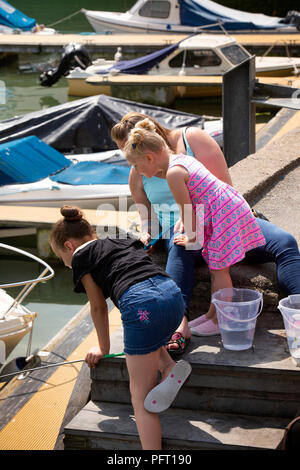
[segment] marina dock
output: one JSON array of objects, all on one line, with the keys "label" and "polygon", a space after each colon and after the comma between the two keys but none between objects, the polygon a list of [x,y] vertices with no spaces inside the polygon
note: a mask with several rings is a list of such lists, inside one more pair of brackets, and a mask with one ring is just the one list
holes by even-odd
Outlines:
[{"label": "marina dock", "polygon": [[[201,76],[139,75],[123,74],[125,75],[106,75],[108,76],[94,75],[88,77],[83,85],[78,86],[75,79],[69,82],[69,95],[79,95],[84,90],[85,96],[92,96],[95,94],[110,94],[121,99],[125,99],[129,95],[131,100],[136,101],[142,101],[145,96],[154,104],[162,106],[164,105],[168,106],[172,104],[175,99],[182,96],[192,98],[222,96],[222,90],[223,76]],[[288,76],[286,77],[257,77],[258,82],[264,84],[287,86],[298,88],[300,85],[300,77],[294,76]]]},{"label": "marina dock", "polygon": [[[43,53],[61,52],[64,46],[70,43],[82,44],[87,48],[89,52],[104,53],[114,52],[118,46],[122,46],[123,50],[129,53],[143,52],[161,48],[168,45],[176,43],[187,37],[187,35],[167,34],[107,34],[80,33],[78,34],[30,35],[20,34],[0,34],[0,52],[12,53],[16,54],[21,53]],[[236,38],[239,43],[246,47],[250,47],[256,49],[268,48],[272,46],[281,47],[285,48],[287,46],[293,49],[293,53],[300,50],[300,33],[279,34],[273,33],[261,34],[236,34],[231,36]]]},{"label": "marina dock", "polygon": [[[193,371],[171,408],[162,414],[163,448],[168,450],[215,449],[243,450],[276,449],[283,437],[285,425],[294,418],[300,403],[299,389],[300,377],[299,367],[294,365],[289,354],[281,316],[277,308],[279,295],[274,263],[262,265],[238,265],[233,267],[233,281],[236,286],[261,290],[264,297],[264,308],[258,320],[253,349],[239,353],[223,349],[220,337],[202,338],[193,337],[184,356],[192,365]],[[60,366],[54,369],[32,372],[27,379],[19,382],[16,377],[0,391],[0,449],[5,450],[89,449],[132,450],[140,448],[130,400],[127,371],[124,358],[115,358],[102,361],[92,372],[83,364]],[[292,180],[298,178],[300,158],[299,152],[300,128],[291,126],[288,133],[272,141],[262,149],[239,162],[230,169],[234,184],[247,200],[273,220],[294,234],[299,244],[300,236],[297,220],[291,216],[297,197]],[[81,359],[96,340],[87,304],[82,310],[45,349],[50,351],[49,363]],[[27,214],[28,223],[36,222],[45,227],[56,219],[60,209],[0,207],[0,219],[12,222],[23,213]],[[191,307],[192,318],[205,310],[209,302],[210,282],[207,267],[197,267],[195,290]],[[122,347],[120,312],[109,303],[110,330],[112,335],[112,352],[120,354]],[[278,202],[275,194],[284,194],[280,188],[283,178],[289,179],[284,197]],[[93,224],[98,222],[96,211],[84,211]],[[157,252],[156,262],[164,264],[163,253]],[[177,426],[180,419],[181,429],[179,435]]]}]

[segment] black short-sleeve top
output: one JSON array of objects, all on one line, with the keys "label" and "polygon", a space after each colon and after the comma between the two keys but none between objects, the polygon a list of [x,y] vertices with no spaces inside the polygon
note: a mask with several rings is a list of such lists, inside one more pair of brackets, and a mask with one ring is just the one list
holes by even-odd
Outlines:
[{"label": "black short-sleeve top", "polygon": [[156,275],[161,275],[169,277],[165,270],[154,263],[144,249],[144,245],[138,240],[130,238],[124,239],[116,239],[107,238],[94,240],[83,245],[74,252],[72,259],[72,264],[74,288],[74,292],[86,292],[81,281],[82,277],[88,273],[90,273],[94,281],[101,289],[105,298],[110,297],[116,306],[118,306],[118,301],[122,294],[132,285]]}]

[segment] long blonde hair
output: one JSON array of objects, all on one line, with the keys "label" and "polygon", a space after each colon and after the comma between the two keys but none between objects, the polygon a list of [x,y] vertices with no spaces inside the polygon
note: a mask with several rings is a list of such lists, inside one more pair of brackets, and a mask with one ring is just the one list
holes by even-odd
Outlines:
[{"label": "long blonde hair", "polygon": [[146,119],[150,120],[154,124],[156,133],[161,136],[165,141],[167,145],[169,145],[168,138],[171,130],[164,127],[155,119],[151,117],[141,113],[135,112],[130,112],[125,115],[119,123],[115,124],[111,130],[111,135],[112,139],[117,143],[124,142],[126,141],[130,132],[136,125],[138,123]]},{"label": "long blonde hair", "polygon": [[138,122],[135,126],[130,132],[126,143],[123,150],[126,157],[130,159],[130,160],[145,156],[147,152],[158,153],[167,148],[170,152],[170,149],[164,139],[156,131],[156,127],[154,123],[147,118],[143,120]]}]

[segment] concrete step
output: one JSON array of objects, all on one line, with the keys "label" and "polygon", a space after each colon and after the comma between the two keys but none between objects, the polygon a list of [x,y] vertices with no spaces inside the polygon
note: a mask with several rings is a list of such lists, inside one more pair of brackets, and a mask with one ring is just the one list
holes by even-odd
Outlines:
[{"label": "concrete step", "polygon": [[[300,368],[293,363],[289,353],[284,330],[268,330],[264,328],[257,328],[255,334],[253,348],[243,351],[231,351],[224,349],[220,336],[208,337],[192,337],[186,353],[182,357],[191,363],[193,371],[174,401],[171,407],[195,410],[204,410],[208,412],[244,414],[255,416],[268,416],[286,418],[293,418],[299,410],[300,404]],[[91,370],[91,397],[92,401],[121,403],[130,404],[129,381],[125,359],[120,357],[101,361],[96,368]],[[122,328],[119,328],[112,337],[112,352],[121,352],[123,347]]]},{"label": "concrete step", "polygon": [[[284,428],[288,424],[288,419],[258,417],[201,411],[171,408],[160,415],[163,439],[163,449],[172,450],[212,449],[219,450],[257,450],[276,449],[283,436]],[[91,449],[114,450],[140,450],[141,448],[131,405],[97,402],[90,401],[81,411],[65,428],[64,446],[65,450],[84,450]]]}]

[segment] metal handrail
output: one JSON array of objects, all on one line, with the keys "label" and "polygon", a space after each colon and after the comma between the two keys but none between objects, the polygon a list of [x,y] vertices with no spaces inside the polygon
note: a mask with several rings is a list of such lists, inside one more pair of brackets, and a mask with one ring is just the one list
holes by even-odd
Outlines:
[{"label": "metal handrail", "polygon": [[[35,279],[16,282],[12,283],[4,284],[0,284],[0,288],[8,288],[13,287],[24,286],[23,288],[3,315],[7,315],[10,310],[16,305],[19,305],[26,297],[39,282],[45,281],[51,279],[55,274],[53,269],[47,263],[36,256],[32,254],[20,249],[6,244],[0,243],[0,247],[23,255],[36,261],[44,266],[45,268],[41,274]],[[47,276],[45,275],[50,272]]]}]

